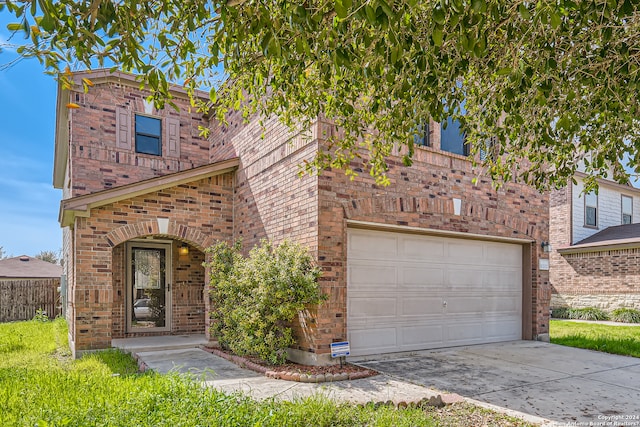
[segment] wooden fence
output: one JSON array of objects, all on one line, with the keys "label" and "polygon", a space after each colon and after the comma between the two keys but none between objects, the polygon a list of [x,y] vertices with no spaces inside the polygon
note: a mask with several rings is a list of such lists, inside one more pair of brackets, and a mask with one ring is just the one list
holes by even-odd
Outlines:
[{"label": "wooden fence", "polygon": [[0,322],[6,322],[32,319],[35,315],[38,309],[44,310],[50,319],[60,314],[60,295],[57,289],[60,285],[60,278],[44,279],[6,279],[0,280]]}]

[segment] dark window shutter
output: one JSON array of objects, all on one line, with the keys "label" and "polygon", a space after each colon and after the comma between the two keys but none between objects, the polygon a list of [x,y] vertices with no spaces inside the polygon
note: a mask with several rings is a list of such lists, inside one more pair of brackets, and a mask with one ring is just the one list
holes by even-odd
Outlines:
[{"label": "dark window shutter", "polygon": [[116,108],[116,148],[126,150],[131,150],[132,148],[131,114],[128,109],[122,108]]},{"label": "dark window shutter", "polygon": [[166,118],[166,155],[170,157],[180,157],[180,120],[177,118]]}]

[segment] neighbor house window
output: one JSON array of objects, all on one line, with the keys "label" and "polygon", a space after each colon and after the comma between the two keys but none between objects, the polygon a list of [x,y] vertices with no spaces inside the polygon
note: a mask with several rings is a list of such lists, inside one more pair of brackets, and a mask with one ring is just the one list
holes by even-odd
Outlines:
[{"label": "neighbor house window", "polygon": [[161,119],[140,115],[135,115],[135,144],[136,152],[160,156],[162,153],[162,148],[161,134],[162,130]]},{"label": "neighbor house window", "polygon": [[585,226],[597,227],[597,206],[598,202],[597,195],[594,191],[592,191],[585,195]]},{"label": "neighbor house window", "polygon": [[622,198],[622,224],[631,224],[632,222],[632,213],[633,201],[632,197],[623,195]]}]

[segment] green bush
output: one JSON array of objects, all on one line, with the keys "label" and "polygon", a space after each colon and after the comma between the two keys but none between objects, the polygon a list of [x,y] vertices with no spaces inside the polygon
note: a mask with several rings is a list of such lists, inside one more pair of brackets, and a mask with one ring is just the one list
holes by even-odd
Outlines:
[{"label": "green bush", "polygon": [[583,308],[575,308],[569,309],[569,319],[592,320],[608,320],[609,318],[608,314],[604,311],[600,309],[593,307],[587,307]]},{"label": "green bush", "polygon": [[567,307],[560,307],[556,308],[552,308],[551,311],[551,316],[552,318],[563,319],[569,319],[570,317],[571,309]]},{"label": "green bush", "polygon": [[222,241],[208,249],[211,254],[210,275],[213,330],[221,345],[240,355],[252,355],[274,364],[280,364],[286,362],[286,349],[295,342],[290,324],[300,312],[310,305],[317,305],[327,297],[321,294],[317,281],[320,272],[307,250],[300,245],[285,241],[277,247],[264,239],[260,244],[251,250],[248,257],[242,257],[240,243],[230,246]]},{"label": "green bush", "polygon": [[618,322],[631,323],[640,323],[640,310],[629,308],[619,308],[614,310],[613,310],[610,316],[611,320]]}]

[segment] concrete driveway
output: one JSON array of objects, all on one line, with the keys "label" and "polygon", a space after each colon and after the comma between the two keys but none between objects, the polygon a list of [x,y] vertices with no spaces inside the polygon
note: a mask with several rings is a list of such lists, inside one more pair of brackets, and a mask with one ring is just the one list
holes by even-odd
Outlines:
[{"label": "concrete driveway", "polygon": [[640,359],[614,355],[533,341],[516,341],[512,342],[366,357],[350,361],[375,369],[390,376],[417,384],[455,393],[477,400],[556,421],[581,423],[577,425],[611,425],[640,426]]}]

